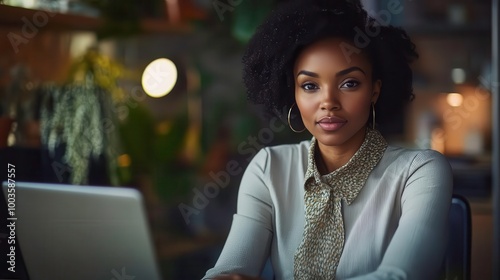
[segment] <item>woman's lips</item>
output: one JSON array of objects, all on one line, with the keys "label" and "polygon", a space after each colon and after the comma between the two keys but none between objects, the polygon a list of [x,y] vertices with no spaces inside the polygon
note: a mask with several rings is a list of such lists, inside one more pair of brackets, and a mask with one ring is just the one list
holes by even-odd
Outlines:
[{"label": "woman's lips", "polygon": [[325,131],[333,132],[338,130],[344,126],[347,122],[347,120],[338,117],[332,116],[327,116],[322,118],[316,123]]}]

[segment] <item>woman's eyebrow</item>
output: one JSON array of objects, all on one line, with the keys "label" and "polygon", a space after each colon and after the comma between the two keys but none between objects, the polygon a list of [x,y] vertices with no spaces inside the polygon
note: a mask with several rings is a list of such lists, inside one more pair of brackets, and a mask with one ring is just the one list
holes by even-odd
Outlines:
[{"label": "woman's eyebrow", "polygon": [[[340,71],[334,76],[338,77],[343,76],[355,71],[359,71],[366,75],[365,71],[360,68],[361,67],[354,66]],[[319,78],[319,74],[305,70],[302,70],[298,72],[297,77],[300,75],[305,75],[316,78]]]},{"label": "woman's eyebrow", "polygon": [[340,71],[334,76],[338,77],[343,76],[350,73],[354,71],[359,71],[363,73],[366,76],[365,70],[364,72],[360,67],[354,66]]},{"label": "woman's eyebrow", "polygon": [[300,75],[305,75],[316,78],[319,78],[319,75],[316,73],[304,70],[302,70],[297,74],[297,78]]}]

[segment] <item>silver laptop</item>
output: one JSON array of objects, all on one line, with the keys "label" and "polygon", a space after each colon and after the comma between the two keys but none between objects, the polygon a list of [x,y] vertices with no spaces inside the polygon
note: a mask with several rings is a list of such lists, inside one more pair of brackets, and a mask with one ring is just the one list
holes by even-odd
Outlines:
[{"label": "silver laptop", "polygon": [[[136,280],[145,279],[150,280],[161,279],[148,226],[141,194],[137,190],[125,188],[80,186],[15,182],[15,213],[16,235],[30,279],[71,279]],[[3,190],[6,198],[8,187],[4,181]]]}]

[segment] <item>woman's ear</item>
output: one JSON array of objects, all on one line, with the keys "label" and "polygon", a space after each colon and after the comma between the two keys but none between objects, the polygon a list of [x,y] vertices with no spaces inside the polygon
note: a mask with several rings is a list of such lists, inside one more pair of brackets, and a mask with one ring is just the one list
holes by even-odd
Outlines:
[{"label": "woman's ear", "polygon": [[382,81],[379,79],[373,83],[373,90],[372,103],[376,103],[380,95],[381,88],[382,84]]}]

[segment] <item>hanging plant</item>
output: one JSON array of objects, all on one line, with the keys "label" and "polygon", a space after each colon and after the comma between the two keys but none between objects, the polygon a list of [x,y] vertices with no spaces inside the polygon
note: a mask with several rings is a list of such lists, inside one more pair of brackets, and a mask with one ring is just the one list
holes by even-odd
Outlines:
[{"label": "hanging plant", "polygon": [[48,148],[51,157],[55,158],[57,146],[65,145],[64,156],[61,163],[68,166],[71,170],[69,182],[73,184],[87,184],[89,167],[92,160],[98,160],[99,156],[104,155],[108,164],[111,184],[116,184],[117,180],[114,169],[117,152],[113,147],[115,143],[113,127],[113,118],[108,109],[111,104],[109,93],[94,85],[90,76],[84,85],[72,84],[60,87],[54,86],[46,87],[41,112],[41,119],[42,145]]},{"label": "hanging plant", "polygon": [[118,86],[117,81],[128,74],[125,72],[124,67],[107,56],[100,54],[96,48],[89,48],[85,54],[79,58],[73,63],[69,72],[68,83],[71,84],[86,84],[90,83],[107,91],[115,102],[121,101],[125,95],[122,88]]},{"label": "hanging plant", "polygon": [[73,184],[87,184],[90,164],[92,160],[98,161],[99,157],[104,156],[108,168],[109,180],[112,185],[118,185],[118,177],[116,172],[117,166],[116,160],[119,154],[118,147],[119,147],[117,123],[113,110],[114,102],[120,100],[123,93],[116,83],[122,72],[120,66],[92,49],[74,64],[70,73],[69,82],[62,86],[51,85],[44,88],[41,112],[41,121],[42,145],[47,148],[51,157],[56,159],[56,149],[61,146],[65,147],[63,156],[60,160],[71,169],[69,182]]}]

